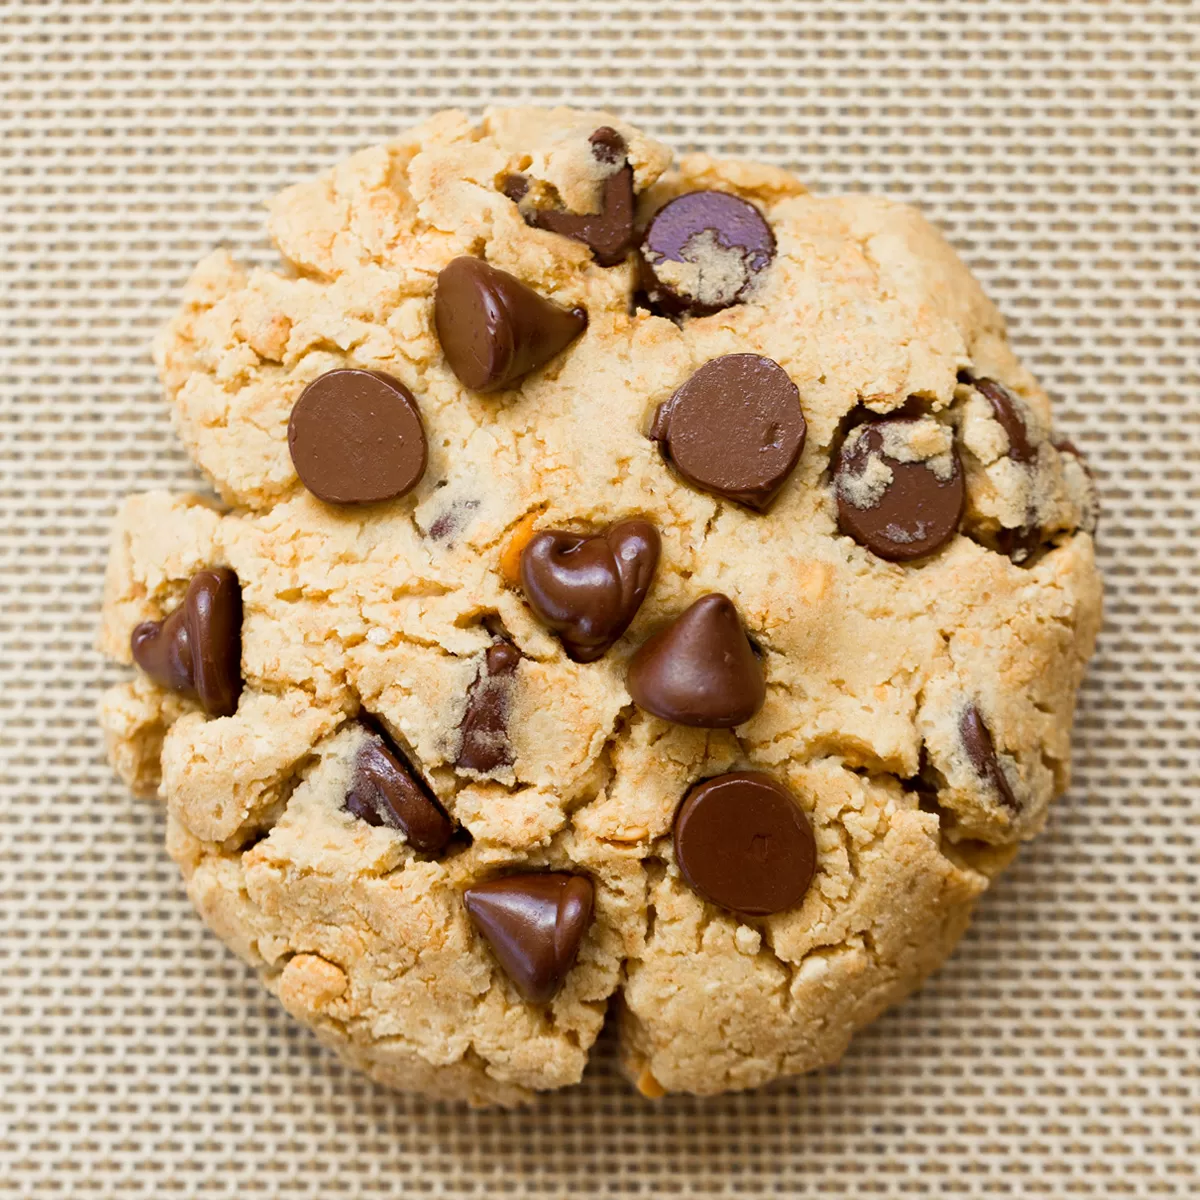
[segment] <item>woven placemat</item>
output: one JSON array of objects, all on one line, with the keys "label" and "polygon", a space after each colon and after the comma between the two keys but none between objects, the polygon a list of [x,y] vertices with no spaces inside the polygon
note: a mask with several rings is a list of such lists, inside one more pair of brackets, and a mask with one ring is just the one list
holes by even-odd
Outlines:
[{"label": "woven placemat", "polygon": [[[1198,999],[1200,735],[1197,501],[1200,497],[1197,0],[787,0],[717,6],[680,0],[425,0],[0,0],[0,360],[0,1195],[191,1196],[1200,1196]],[[92,711],[101,686],[117,676],[92,649],[108,521],[126,491],[194,483],[159,394],[147,347],[195,260],[219,242],[250,262],[269,262],[261,202],[276,189],[444,107],[520,101],[611,106],[676,146],[789,164],[820,190],[875,189],[918,203],[945,229],[1008,315],[1017,347],[1057,399],[1059,424],[1088,454],[1101,482],[1108,622],[1078,713],[1074,785],[1037,841],[986,899],[960,952],[923,992],[861,1037],[838,1069],[751,1095],[652,1104],[629,1092],[604,1040],[583,1086],[517,1114],[477,1114],[388,1093],[352,1075],[287,1019],[193,915],[162,847],[162,812],[128,796],[106,767]]]}]

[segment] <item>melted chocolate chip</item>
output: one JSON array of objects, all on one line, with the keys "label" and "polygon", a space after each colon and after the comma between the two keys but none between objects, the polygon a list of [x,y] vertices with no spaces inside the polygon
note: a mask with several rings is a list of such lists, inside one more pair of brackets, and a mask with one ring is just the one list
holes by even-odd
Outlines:
[{"label": "melted chocolate chip", "polygon": [[509,387],[527,373],[546,364],[585,329],[588,315],[582,308],[567,310],[549,301],[511,275],[476,258],[465,256],[454,259],[438,276],[434,313],[438,339],[451,369],[466,387],[483,392]]},{"label": "melted chocolate chip", "polygon": [[517,648],[507,641],[498,640],[488,648],[480,671],[468,692],[466,709],[460,726],[461,742],[456,765],[462,768],[486,773],[514,762],[508,737],[507,722],[513,677],[522,656]]},{"label": "melted chocolate chip", "polygon": [[977,775],[991,785],[997,793],[1002,804],[1014,812],[1021,807],[997,758],[991,733],[978,709],[972,704],[964,709],[960,719],[959,728],[960,737],[968,758]]},{"label": "melted chocolate chip", "polygon": [[197,700],[210,716],[228,716],[234,714],[243,685],[240,672],[242,607],[240,586],[236,574],[228,568],[204,569],[191,578],[183,604],[162,620],[139,623],[130,636],[133,661],[158,685]]},{"label": "melted chocolate chip", "polygon": [[650,434],[668,460],[694,486],[765,512],[798,462],[805,441],[806,425],[796,386],[781,367],[769,358],[752,354],[732,354],[713,359],[696,371],[657,411]]},{"label": "melted chocolate chip", "polygon": [[641,709],[677,724],[710,728],[731,728],[751,719],[765,701],[765,684],[761,667],[748,640],[733,602],[718,592],[700,598],[668,626],[644,643],[631,660],[626,681],[630,696]]},{"label": "melted chocolate chip", "polygon": [[903,461],[885,451],[892,440],[902,447],[920,418],[904,417],[880,419],[855,428],[842,446],[833,473],[839,528],[879,557],[903,563],[929,554],[946,544],[956,532],[965,504],[965,484],[957,450],[953,447],[933,460]]},{"label": "melted chocolate chip", "polygon": [[586,877],[560,872],[513,875],[472,886],[464,894],[464,903],[476,929],[488,943],[500,965],[524,999],[533,1004],[547,1003],[559,991],[576,959],[581,942],[591,922],[594,904],[594,886]]},{"label": "melted chocolate chip", "polygon": [[601,187],[600,210],[597,214],[581,214],[551,210],[529,210],[523,214],[527,224],[585,243],[592,251],[597,262],[604,267],[616,265],[624,260],[633,243],[634,223],[634,200],[633,169],[626,159],[626,145],[621,135],[607,126],[594,132],[589,139],[593,156],[600,162],[612,164],[623,160],[622,165],[604,179]]},{"label": "melted chocolate chip", "polygon": [[667,314],[704,315],[714,313],[746,299],[760,275],[770,265],[775,253],[775,240],[769,225],[754,205],[723,191],[695,191],[674,198],[655,214],[642,241],[643,285],[650,303]]},{"label": "melted chocolate chip", "polygon": [[350,813],[374,827],[385,826],[401,831],[415,851],[436,855],[445,847],[454,831],[453,823],[424,781],[416,774],[400,753],[385,742],[382,736],[372,730],[368,732],[357,754],[351,783],[343,805]]},{"label": "melted chocolate chip", "polygon": [[412,393],[399,381],[382,372],[344,368],[327,372],[308,385],[292,409],[288,430],[288,444],[294,466],[306,489],[323,501],[340,504],[372,503],[399,497],[412,490],[424,475],[427,455],[426,438],[418,406]]},{"label": "melted chocolate chip", "polygon": [[640,606],[653,579],[660,551],[660,539],[655,527],[642,519],[617,522],[602,534],[590,537],[552,529],[535,534],[522,552],[520,563],[521,582],[528,602],[540,620],[559,635],[568,654],[578,662],[591,662],[601,657],[625,631]]},{"label": "melted chocolate chip", "polygon": [[770,776],[761,772],[739,771],[717,777],[692,787],[679,809],[674,822],[675,857],[681,872],[691,887],[710,902],[744,915],[762,916],[792,908],[803,899],[815,872],[816,848],[811,825],[790,791]]}]

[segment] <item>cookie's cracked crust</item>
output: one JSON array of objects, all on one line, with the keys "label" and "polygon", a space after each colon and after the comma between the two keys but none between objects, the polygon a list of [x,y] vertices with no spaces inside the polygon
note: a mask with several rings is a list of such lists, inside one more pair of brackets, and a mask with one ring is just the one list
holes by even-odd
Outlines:
[{"label": "cookie's cracked crust", "polygon": [[[1071,711],[1101,615],[1091,536],[1080,530],[1080,482],[1065,469],[1014,475],[1001,428],[956,378],[963,369],[1007,383],[1049,430],[1049,401],[1009,351],[1000,317],[946,242],[913,210],[874,197],[814,198],[786,172],[690,155],[670,171],[668,151],[609,114],[524,109],[491,112],[477,125],[454,111],[278,196],[270,229],[293,272],[243,271],[221,252],[201,263],[155,351],[184,442],[229,507],[162,493],[129,498],[118,517],[104,604],[103,648],[124,663],[135,623],[164,616],[201,566],[232,565],[243,585],[245,692],[236,716],[212,721],[139,675],[106,694],[101,713],[114,765],[138,792],[162,791],[170,810],[168,842],[202,915],[295,1014],[356,1065],[388,1084],[479,1104],[509,1104],[578,1080],[611,998],[620,991],[622,1051],[631,1076],[646,1093],[743,1088],[836,1061],[855,1030],[910,991],[951,951],[979,894],[1067,784]],[[631,309],[635,267],[598,268],[584,245],[527,226],[499,183],[521,171],[569,207],[586,210],[596,190],[585,139],[604,124],[626,137],[644,210],[697,186],[730,190],[756,203],[774,228],[779,254],[749,303],[678,324]],[[914,394],[935,410],[958,405],[968,483],[967,533],[916,567],[892,566],[838,533],[827,463],[852,409],[892,410]],[[810,434],[800,464],[765,517],[697,491],[670,473],[645,434],[655,407],[708,358],[744,350],[776,359],[799,387]],[[800,908],[747,924],[700,901],[674,869],[669,833],[676,804],[694,780],[743,765],[771,770],[795,791],[815,827],[818,873]],[[287,415],[308,380],[344,365],[388,370],[417,395],[429,437],[430,469],[410,497],[363,510],[325,507],[300,488],[286,450]],[[664,538],[658,578],[628,633],[599,663],[572,664],[499,569],[508,538],[534,512],[540,527],[600,527],[627,515],[649,516]],[[759,714],[733,733],[675,728],[632,709],[622,681],[629,654],[655,628],[707,590],[728,592],[764,654],[769,698]],[[587,333],[512,394],[468,394],[445,366],[432,326],[436,272],[461,253],[480,254],[556,301],[589,310]],[[597,916],[564,988],[547,1008],[524,1005],[469,926],[460,893],[473,879],[504,865],[583,869],[597,884]],[[360,823],[340,808],[362,708],[380,717],[473,840],[434,862],[413,854],[397,832]],[[523,650],[510,725],[516,763],[494,780],[468,780],[450,769],[464,698],[490,636],[484,623],[502,625]],[[1009,810],[970,767],[956,731],[966,702],[984,711],[1021,810]],[[1023,567],[987,547],[992,534],[1036,506],[1056,545]],[[921,770],[940,784],[935,799],[911,783]]]}]

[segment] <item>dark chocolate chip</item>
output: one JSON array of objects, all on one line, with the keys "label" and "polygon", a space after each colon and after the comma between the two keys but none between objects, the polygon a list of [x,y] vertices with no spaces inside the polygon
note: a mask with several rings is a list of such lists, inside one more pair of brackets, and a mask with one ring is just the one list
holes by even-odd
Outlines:
[{"label": "dark chocolate chip", "polygon": [[507,727],[513,677],[522,656],[517,648],[507,641],[498,640],[489,647],[478,675],[468,691],[466,709],[460,726],[461,742],[456,765],[462,768],[485,773],[512,764],[513,758]]},{"label": "dark chocolate chip", "polygon": [[594,887],[586,877],[560,872],[511,875],[473,886],[464,893],[464,901],[472,922],[491,948],[500,965],[524,999],[533,1004],[547,1003],[558,992],[572,967],[593,915]]},{"label": "dark chocolate chip", "polygon": [[507,175],[501,183],[501,190],[506,197],[518,204],[525,196],[529,189],[529,181],[524,175]]},{"label": "dark chocolate chip", "polygon": [[775,240],[769,225],[754,205],[728,193],[716,191],[694,191],[674,198],[655,214],[642,241],[643,286],[652,305],[669,314],[709,315],[746,299],[760,274],[770,265],[775,253]]},{"label": "dark chocolate chip", "polygon": [[323,501],[341,504],[372,503],[402,496],[413,489],[424,475],[427,455],[426,437],[416,399],[402,383],[383,372],[344,368],[325,373],[307,386],[293,408],[288,427],[288,445],[295,468],[306,489]]},{"label": "dark chocolate chip", "polygon": [[648,521],[635,519],[616,523],[603,533],[592,537],[556,530],[537,532],[521,553],[520,576],[526,598],[540,621],[559,634],[567,653],[577,662],[591,662],[601,657],[623,634],[639,608],[652,581],[660,552],[660,539],[656,529]]},{"label": "dark chocolate chip", "polygon": [[668,626],[649,639],[635,654],[628,669],[627,687],[634,702],[645,711],[677,724],[709,728],[730,728],[748,721],[762,706],[766,697],[763,673],[731,600],[718,592],[700,598]]},{"label": "dark chocolate chip", "polygon": [[1036,524],[1027,524],[1015,528],[1001,527],[996,534],[996,546],[998,550],[1018,564],[1026,563],[1042,544],[1043,530]]},{"label": "dark chocolate chip", "polygon": [[[600,210],[597,214],[578,214],[564,211],[532,209],[524,213],[527,224],[585,243],[592,251],[598,264],[605,267],[616,265],[624,260],[634,241],[634,200],[633,167],[625,162],[604,179],[601,187]],[[600,162],[612,164],[625,159],[626,143],[617,132],[606,126],[592,133],[590,140],[593,156]]]},{"label": "dark chocolate chip", "polygon": [[192,576],[183,603],[162,621],[145,621],[132,630],[131,648],[134,661],[155,683],[197,700],[210,716],[228,716],[234,714],[243,685],[240,672],[242,606],[240,586],[235,572],[228,568],[205,569]]},{"label": "dark chocolate chip", "polygon": [[697,893],[717,905],[748,916],[764,916],[794,907],[803,899],[815,871],[816,849],[811,825],[790,791],[766,773],[739,770],[693,786],[680,807],[674,821],[675,859],[685,879]]},{"label": "dark chocolate chip", "polygon": [[1029,440],[1028,428],[1022,410],[1022,402],[1005,386],[990,378],[976,378],[971,379],[977,391],[989,401],[995,418],[1004,430],[1009,440],[1008,456],[1015,462],[1026,464],[1036,461],[1037,455],[1036,447]]},{"label": "dark chocolate chip", "polygon": [[806,425],[796,385],[775,361],[756,354],[734,354],[716,358],[703,365],[657,410],[650,436],[659,442],[662,453],[688,482],[701,489],[739,502],[761,512],[767,509],[796,465],[805,443]]},{"label": "dark chocolate chip", "polygon": [[581,308],[565,309],[544,298],[511,275],[476,258],[464,256],[455,259],[438,275],[434,313],[438,338],[450,367],[465,387],[484,392],[509,387],[525,374],[547,363],[586,328],[588,314]]},{"label": "dark chocolate chip", "polygon": [[437,854],[445,847],[454,831],[453,823],[424,781],[416,774],[400,753],[388,745],[378,733],[370,729],[357,754],[351,783],[343,805],[351,813],[373,827],[384,826],[401,831],[412,848],[422,853]]},{"label": "dark chocolate chip", "polygon": [[1016,812],[1021,808],[999,763],[991,734],[979,710],[973,704],[967,706],[960,717],[959,728],[960,737],[968,758],[976,774],[994,788],[1004,806]]},{"label": "dark chocolate chip", "polygon": [[965,484],[957,449],[952,446],[941,466],[945,476],[941,479],[929,461],[901,461],[885,452],[886,441],[893,436],[903,443],[908,427],[915,425],[920,418],[903,417],[881,419],[853,429],[841,448],[833,473],[840,530],[883,559],[902,562],[922,557],[940,548],[955,535],[965,505]]}]

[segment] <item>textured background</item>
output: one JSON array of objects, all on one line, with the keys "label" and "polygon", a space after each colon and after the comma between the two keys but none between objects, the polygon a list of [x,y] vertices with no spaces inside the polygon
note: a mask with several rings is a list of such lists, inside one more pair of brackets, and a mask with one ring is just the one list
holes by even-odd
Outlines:
[{"label": "textured background", "polygon": [[[1200,639],[1197,506],[1200,484],[1197,0],[931,0],[702,2],[303,0],[0,0],[0,717],[0,1195],[201,1196],[1192,1196],[1200,1195],[1200,882]],[[161,844],[162,815],[112,781],[92,718],[97,692],[113,675],[91,648],[108,522],[125,491],[193,482],[160,400],[146,346],[196,259],[222,240],[248,261],[269,261],[260,203],[275,189],[443,107],[520,101],[606,103],[675,145],[787,163],[820,190],[875,188],[918,203],[947,231],[1008,314],[1017,346],[1057,398],[1060,426],[1088,452],[1102,482],[1108,623],[1078,715],[1075,788],[1056,808],[1046,833],[992,892],[958,955],[923,992],[859,1039],[839,1069],[759,1093],[707,1102],[644,1102],[624,1086],[603,1043],[584,1086],[519,1115],[477,1115],[386,1093],[349,1074],[270,1004],[251,976],[194,919]]]}]

